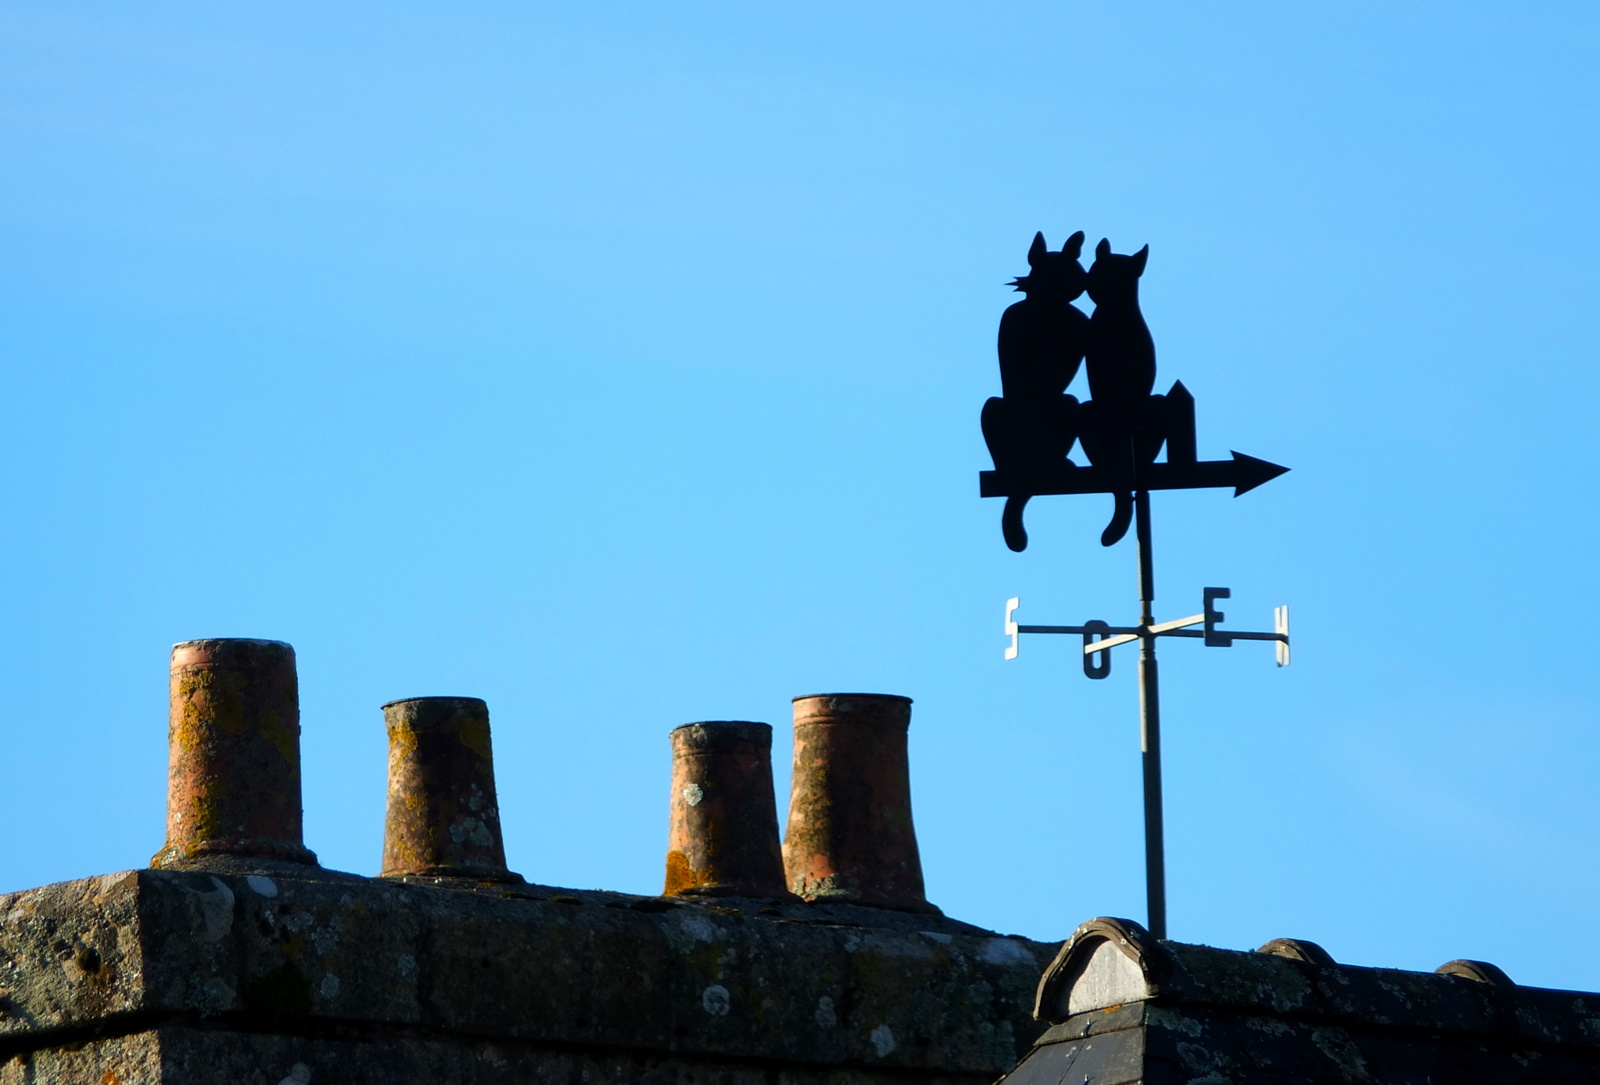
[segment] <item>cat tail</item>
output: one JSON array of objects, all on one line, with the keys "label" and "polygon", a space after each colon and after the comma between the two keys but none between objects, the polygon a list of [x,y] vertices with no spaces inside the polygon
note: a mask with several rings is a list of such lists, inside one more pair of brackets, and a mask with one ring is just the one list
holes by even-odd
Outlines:
[{"label": "cat tail", "polygon": [[1002,528],[1005,541],[1009,549],[1019,553],[1025,550],[1028,540],[1023,521],[1023,512],[1032,495],[1007,496],[1002,517]]},{"label": "cat tail", "polygon": [[1134,508],[1132,491],[1119,491],[1115,493],[1115,505],[1112,519],[1102,533],[1101,541],[1103,546],[1108,547],[1118,543],[1126,534],[1131,524]]}]

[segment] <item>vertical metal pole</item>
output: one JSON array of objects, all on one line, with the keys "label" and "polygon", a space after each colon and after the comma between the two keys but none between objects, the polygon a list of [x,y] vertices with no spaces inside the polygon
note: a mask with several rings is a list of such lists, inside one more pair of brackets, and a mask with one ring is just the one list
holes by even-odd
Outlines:
[{"label": "vertical metal pole", "polygon": [[1154,585],[1149,491],[1141,490],[1136,493],[1136,529],[1141,608],[1141,624],[1146,631],[1142,636],[1139,669],[1147,892],[1147,928],[1156,939],[1167,939],[1163,817],[1160,751],[1160,720],[1156,637],[1147,631],[1153,624]]}]

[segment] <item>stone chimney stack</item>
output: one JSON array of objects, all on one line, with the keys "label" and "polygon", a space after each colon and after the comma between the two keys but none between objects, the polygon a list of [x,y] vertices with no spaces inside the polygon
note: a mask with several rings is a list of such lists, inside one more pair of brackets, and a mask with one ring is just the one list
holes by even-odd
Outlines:
[{"label": "stone chimney stack", "polygon": [[285,642],[251,639],[203,639],[174,645],[171,658],[169,717],[169,779],[166,846],[151,859],[152,866],[173,868],[217,855],[315,865],[315,856],[303,846],[297,673],[293,648]]},{"label": "stone chimney stack", "polygon": [[388,795],[381,876],[386,877],[423,876],[471,878],[488,881],[521,881],[506,865],[494,777],[488,706],[481,698],[440,696],[396,700],[383,706],[389,745]]},{"label": "stone chimney stack", "polygon": [[774,788],[770,761],[772,730],[766,723],[738,721],[688,723],[670,732],[673,757],[669,838],[664,895],[744,896],[777,899],[793,899],[785,887],[783,860],[778,838]]},{"label": "stone chimney stack", "polygon": [[837,901],[915,911],[938,911],[926,901],[920,858],[912,820],[907,742],[912,702],[908,697],[882,694],[826,694],[794,698],[794,764],[787,832],[783,849],[789,889],[805,899]]}]

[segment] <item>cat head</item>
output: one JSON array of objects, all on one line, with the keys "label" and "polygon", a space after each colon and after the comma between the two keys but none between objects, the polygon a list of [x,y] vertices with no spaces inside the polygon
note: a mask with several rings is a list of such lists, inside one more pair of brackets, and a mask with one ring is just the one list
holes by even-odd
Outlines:
[{"label": "cat head", "polygon": [[1029,274],[1013,280],[1011,284],[1016,290],[1032,294],[1049,294],[1070,302],[1085,291],[1087,273],[1079,261],[1085,236],[1081,230],[1067,239],[1060,252],[1049,252],[1043,233],[1037,233],[1028,252]]},{"label": "cat head", "polygon": [[1116,254],[1111,252],[1109,241],[1103,238],[1096,247],[1095,260],[1087,275],[1086,290],[1097,305],[1112,296],[1124,296],[1137,291],[1137,283],[1145,268],[1148,256],[1148,244],[1134,254]]}]

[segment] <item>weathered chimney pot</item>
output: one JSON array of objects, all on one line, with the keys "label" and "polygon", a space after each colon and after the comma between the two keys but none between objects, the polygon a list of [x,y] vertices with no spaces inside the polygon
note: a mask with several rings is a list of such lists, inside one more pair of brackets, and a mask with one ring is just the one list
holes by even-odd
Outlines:
[{"label": "weathered chimney pot", "polygon": [[794,698],[794,762],[788,823],[783,850],[789,888],[805,899],[840,901],[913,911],[939,911],[927,902],[911,807],[907,740],[912,699],[886,694],[822,694]]},{"label": "weathered chimney pot", "polygon": [[169,775],[166,845],[150,861],[156,867],[182,866],[214,855],[315,864],[315,856],[303,846],[298,689],[294,649],[285,642],[251,639],[204,639],[175,644],[171,654],[169,716]]},{"label": "weathered chimney pot", "polygon": [[741,896],[774,899],[793,899],[785,886],[783,860],[779,843],[771,760],[772,728],[765,723],[742,721],[714,721],[685,724],[670,732],[673,761],[670,806],[670,823],[664,895]]},{"label": "weathered chimney pot", "polygon": [[404,699],[382,705],[389,742],[388,794],[381,876],[388,877],[421,876],[472,878],[487,881],[520,881],[521,877],[507,870],[495,787],[488,708],[483,699],[439,696]]}]

